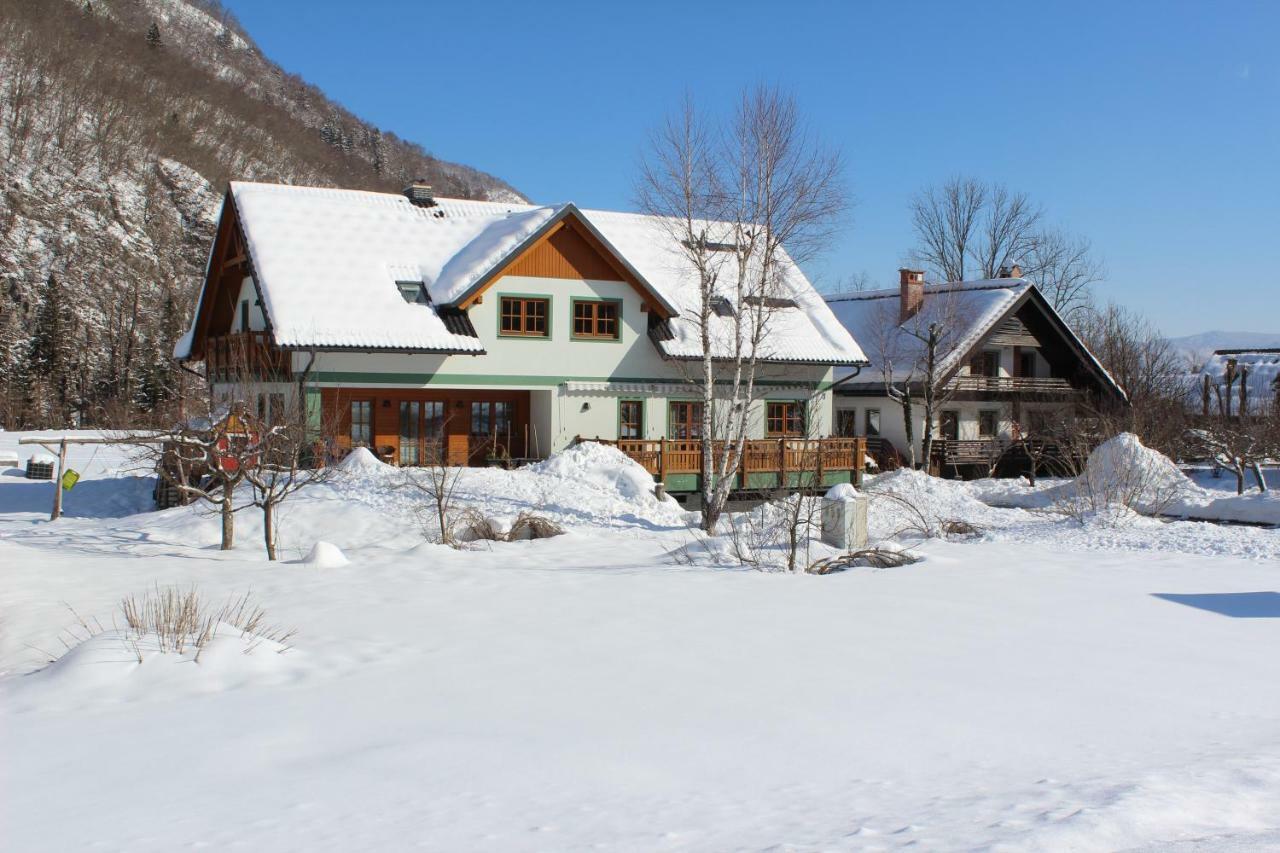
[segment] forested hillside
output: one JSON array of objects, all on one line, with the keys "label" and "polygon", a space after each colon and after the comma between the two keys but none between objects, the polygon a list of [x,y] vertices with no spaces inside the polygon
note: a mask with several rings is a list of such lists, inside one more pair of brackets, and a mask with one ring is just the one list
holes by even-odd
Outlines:
[{"label": "forested hillside", "polygon": [[182,377],[168,356],[196,294],[222,192],[230,178],[397,191],[414,177],[424,177],[443,194],[460,197],[520,199],[510,185],[474,169],[436,159],[419,147],[362,121],[262,55],[240,26],[212,0],[0,0],[0,424],[7,428],[63,426],[75,423],[118,426],[167,416]]}]

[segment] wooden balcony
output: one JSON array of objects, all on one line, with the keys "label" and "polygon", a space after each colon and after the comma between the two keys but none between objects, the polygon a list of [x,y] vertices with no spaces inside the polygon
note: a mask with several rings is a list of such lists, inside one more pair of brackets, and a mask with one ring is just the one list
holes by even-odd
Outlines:
[{"label": "wooden balcony", "polygon": [[[858,482],[864,467],[866,444],[863,438],[779,438],[746,441],[734,488],[741,491],[780,488],[819,488],[842,482]],[[614,446],[640,464],[671,492],[690,492],[698,490],[702,475],[702,440],[632,440],[587,439]],[[723,453],[724,442],[714,442],[713,453]]]},{"label": "wooden balcony", "polygon": [[206,374],[211,381],[235,381],[243,379],[261,379],[287,380],[291,378],[290,354],[274,346],[269,333],[260,331],[236,333],[208,339],[205,356]]},{"label": "wooden balcony", "polygon": [[952,378],[950,388],[959,392],[994,393],[1006,394],[1012,393],[1041,394],[1059,396],[1072,394],[1078,392],[1067,379],[1052,377],[1023,377],[963,375]]},{"label": "wooden balcony", "polygon": [[1048,438],[1028,438],[1024,440],[991,437],[974,439],[933,439],[930,468],[936,475],[951,476],[958,474],[985,476],[992,473],[1006,476],[1023,474],[1033,463],[1039,473],[1063,476],[1073,475],[1082,469],[1085,457],[1096,444],[1097,440],[1083,441],[1076,448]]}]

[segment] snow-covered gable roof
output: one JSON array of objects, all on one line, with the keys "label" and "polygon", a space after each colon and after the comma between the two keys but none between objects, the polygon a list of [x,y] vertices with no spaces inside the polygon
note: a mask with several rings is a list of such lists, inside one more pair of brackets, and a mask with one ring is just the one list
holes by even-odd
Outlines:
[{"label": "snow-covered gable roof", "polygon": [[[927,285],[921,310],[906,322],[900,322],[900,290],[892,289],[829,295],[826,300],[835,316],[868,351],[873,362],[872,371],[863,371],[863,380],[849,384],[884,384],[883,365],[889,362],[895,382],[907,381],[914,366],[920,362],[925,352],[925,342],[911,332],[924,330],[934,321],[945,319],[951,332],[940,348],[947,354],[937,370],[941,376],[956,368],[958,360],[984,337],[1000,319],[1033,285],[1022,279],[1000,279]],[[914,379],[920,379],[918,367]]]},{"label": "snow-covered gable roof", "polygon": [[[390,349],[482,353],[479,339],[449,330],[437,308],[463,304],[510,260],[568,215],[576,216],[670,317],[668,339],[655,342],[665,356],[677,358],[698,356],[702,349],[691,316],[696,315],[697,287],[670,234],[653,216],[579,209],[571,204],[548,206],[439,199],[433,208],[415,206],[400,194],[234,182],[230,191],[276,342],[283,347]],[[861,350],[796,266],[786,258],[782,281],[795,306],[778,309],[772,318],[765,359],[854,365],[866,360]],[[406,304],[394,283],[407,280],[424,282],[433,305]],[[177,346],[179,358],[191,351],[190,332]],[[714,335],[728,353],[728,335]]]},{"label": "snow-covered gable roof", "polygon": [[1224,385],[1224,378],[1229,362],[1235,362],[1236,375],[1232,392],[1238,395],[1242,371],[1247,370],[1248,399],[1259,404],[1267,404],[1274,400],[1280,392],[1280,349],[1263,348],[1259,349],[1242,349],[1216,350],[1207,361],[1201,375],[1208,376],[1215,385]]},{"label": "snow-covered gable roof", "polygon": [[903,322],[900,317],[901,292],[898,288],[830,295],[825,298],[836,317],[870,352],[873,364],[859,378],[845,383],[849,388],[883,386],[885,361],[891,365],[892,382],[921,380],[920,369],[916,367],[925,353],[926,344],[918,335],[934,321],[944,319],[952,331],[940,348],[947,353],[937,367],[938,376],[945,376],[958,368],[962,359],[995,329],[996,324],[1023,300],[1034,296],[1068,341],[1106,385],[1110,386],[1120,398],[1127,399],[1125,392],[1069,326],[1039,294],[1034,284],[1020,277],[925,285],[922,307],[914,316]]},{"label": "snow-covered gable roof", "polygon": [[[666,324],[670,335],[656,342],[665,356],[672,358],[701,358],[702,351],[700,330],[696,321],[701,301],[697,275],[681,247],[675,244],[673,233],[656,217],[640,214],[589,210],[584,212],[592,224],[679,312]],[[853,365],[866,363],[866,356],[853,335],[843,327],[797,265],[783,251],[774,297],[794,304],[769,309],[759,357],[767,361]],[[736,324],[730,316],[712,316],[711,337],[719,355],[730,356]],[[722,279],[732,278],[732,270],[726,270]],[[726,291],[723,296],[732,303],[732,294]]]}]

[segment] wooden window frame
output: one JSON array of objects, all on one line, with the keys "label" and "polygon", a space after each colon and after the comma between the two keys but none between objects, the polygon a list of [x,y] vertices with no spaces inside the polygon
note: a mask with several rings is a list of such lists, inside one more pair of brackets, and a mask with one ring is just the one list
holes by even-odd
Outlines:
[{"label": "wooden window frame", "polygon": [[[363,447],[372,448],[375,440],[374,428],[375,410],[375,400],[368,398],[354,398],[349,401],[347,408],[348,426],[348,436],[352,448]],[[367,441],[363,444],[357,442],[355,432],[356,421],[354,408],[358,405],[366,406],[368,411],[366,424],[367,434]]]},{"label": "wooden window frame", "polygon": [[[960,410],[956,409],[943,409],[938,412],[938,418],[936,439],[945,440],[959,440],[960,434],[960,426],[962,414]],[[949,415],[954,419],[955,430],[955,434],[954,438],[949,438],[945,435],[944,424]]]},{"label": "wooden window frame", "polygon": [[[667,433],[668,437],[674,440],[698,440],[702,438],[701,432],[702,428],[702,412],[697,410],[704,405],[703,401],[695,400],[668,400],[668,428]],[[678,406],[689,406],[689,418],[684,419],[676,419],[674,410]],[[681,438],[676,437],[674,427],[678,423],[684,426],[689,434]]]},{"label": "wooden window frame", "polygon": [[[1036,354],[1032,349],[1019,352],[1016,362],[1016,369],[1019,377],[1028,378],[1035,378],[1038,361]],[[1032,371],[1028,372],[1026,368],[1028,360]]]},{"label": "wooden window frame", "polygon": [[[881,409],[868,407],[864,410],[863,431],[864,438],[879,437],[882,435],[881,418]],[[874,434],[871,429],[871,421],[873,414],[877,422]]]},{"label": "wooden window frame", "polygon": [[[552,301],[550,296],[539,294],[518,294],[504,293],[498,295],[497,316],[497,336],[503,338],[534,340],[550,340],[552,335]],[[543,305],[543,330],[539,332],[528,331],[529,317],[528,306],[532,303],[539,303]],[[519,313],[511,315],[519,318],[520,330],[512,331],[504,329],[504,320],[508,315],[505,309],[509,301],[519,304]]]},{"label": "wooden window frame", "polygon": [[[858,408],[842,408],[840,409],[835,409],[835,435],[839,437],[858,437]],[[847,424],[848,426],[847,432],[843,427]]]},{"label": "wooden window frame", "polygon": [[804,437],[806,431],[805,414],[803,401],[789,400],[766,400],[765,421],[766,438],[787,438]]},{"label": "wooden window frame", "polygon": [[[570,327],[572,340],[618,342],[622,340],[623,303],[622,299],[600,298],[572,298],[570,310]],[[613,323],[613,333],[602,333],[598,331],[602,321],[600,311],[603,306],[611,306],[614,312]],[[590,317],[584,318],[589,321],[592,331],[579,333],[578,326],[579,317],[578,312],[580,307],[590,307]]]},{"label": "wooden window frame", "polygon": [[[997,437],[999,430],[999,410],[993,409],[983,409],[978,411],[977,426],[977,434],[979,438],[993,438]],[[992,429],[989,433],[983,433],[983,421],[984,417],[990,417]]]},{"label": "wooden window frame", "polygon": [[[618,400],[618,424],[617,435],[618,439],[643,439],[645,426],[645,403],[644,399],[628,398]],[[624,418],[624,407],[633,404],[638,407],[638,417],[634,425],[636,434],[632,436],[624,436],[623,431],[628,422]]]}]

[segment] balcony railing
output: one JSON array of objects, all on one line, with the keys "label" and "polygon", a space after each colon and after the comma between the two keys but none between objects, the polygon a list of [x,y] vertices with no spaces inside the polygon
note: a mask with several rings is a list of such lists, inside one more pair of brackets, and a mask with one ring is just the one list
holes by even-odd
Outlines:
[{"label": "balcony railing", "polygon": [[[836,481],[856,481],[865,465],[866,441],[862,438],[780,438],[745,441],[735,485],[739,490],[773,486],[816,486]],[[685,491],[702,476],[702,441],[698,439],[613,440],[580,438],[614,446],[638,463],[672,491]],[[713,442],[712,452],[717,459],[724,451],[724,442]]]},{"label": "balcony railing", "polygon": [[1076,390],[1067,379],[1052,377],[1020,377],[963,375],[954,377],[951,383],[951,388],[956,391],[991,392],[998,393],[1021,392],[1056,394],[1060,395],[1072,393]]},{"label": "balcony railing", "polygon": [[226,381],[242,378],[268,378],[289,379],[291,375],[290,355],[273,345],[269,333],[262,331],[244,332],[209,338],[206,349],[205,359],[207,375],[211,379]]}]

